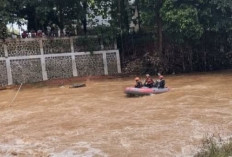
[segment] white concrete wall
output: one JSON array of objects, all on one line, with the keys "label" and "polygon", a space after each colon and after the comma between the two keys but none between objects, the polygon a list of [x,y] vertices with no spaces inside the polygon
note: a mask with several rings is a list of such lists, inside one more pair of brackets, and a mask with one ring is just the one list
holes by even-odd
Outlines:
[{"label": "white concrete wall", "polygon": [[[111,50],[106,50],[94,51],[93,54],[89,52],[74,52],[73,38],[64,38],[70,40],[71,52],[65,52],[57,54],[45,54],[42,39],[23,39],[24,42],[36,40],[39,42],[39,46],[40,54],[32,55],[13,56],[12,53],[10,57],[8,51],[13,51],[8,48],[8,44],[13,41],[10,40],[6,43],[0,42],[4,49],[4,56],[0,57],[0,62],[6,64],[7,77],[8,85],[11,85],[20,82],[19,78],[25,77],[19,75],[29,75],[24,81],[23,83],[31,82],[35,82],[40,79],[40,75],[38,79],[38,75],[42,74],[41,79],[45,81],[45,80],[52,79],[48,77],[48,72],[51,72],[56,73],[56,71],[52,71],[54,67],[54,69],[59,70],[59,67],[56,66],[60,64],[67,68],[68,61],[66,64],[66,60],[61,60],[58,58],[65,59],[69,59],[70,57],[71,62],[69,62],[71,66],[69,67],[72,71],[72,77],[79,76],[79,73],[83,73],[77,65],[77,62],[79,66],[82,62],[84,63],[93,57],[98,57],[90,62],[91,64],[98,63],[97,67],[93,67],[96,65],[92,65],[89,67],[84,67],[88,69],[87,70],[91,71],[90,67],[96,68],[101,71],[101,67],[104,75],[107,75],[115,73],[115,68],[117,69],[116,73],[121,73],[121,69],[120,62],[119,52],[117,49]],[[85,59],[83,61],[78,60],[77,56],[81,56]],[[50,62],[46,62],[49,58],[49,61],[54,61],[54,65]],[[66,77],[64,71],[62,76]],[[16,67],[18,63],[20,67]],[[96,59],[100,61],[95,62]],[[20,72],[16,73],[18,69]],[[97,72],[93,74],[98,75]],[[19,50],[13,50],[16,52]],[[17,69],[11,69],[15,67]],[[36,68],[38,70],[32,70]],[[103,75],[100,72],[99,75]],[[67,77],[71,77],[68,74]],[[1,81],[0,84],[4,84]],[[87,66],[88,64],[83,64]],[[109,65],[110,67],[112,69],[109,69]],[[35,78],[35,81],[32,79]],[[25,60],[25,64],[23,63]],[[104,46],[101,47],[104,48]],[[40,62],[37,61],[40,60]],[[86,73],[89,74],[91,73]]]}]

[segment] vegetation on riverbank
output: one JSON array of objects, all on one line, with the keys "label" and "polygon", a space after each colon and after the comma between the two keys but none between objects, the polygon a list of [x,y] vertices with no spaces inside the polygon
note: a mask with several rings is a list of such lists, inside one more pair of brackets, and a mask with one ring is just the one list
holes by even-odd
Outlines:
[{"label": "vegetation on riverbank", "polygon": [[203,145],[200,152],[199,152],[193,157],[228,157],[232,156],[232,139],[230,139],[226,142],[221,142],[216,140],[215,138],[211,137],[212,138],[208,138],[203,141]]},{"label": "vegetation on riverbank", "polygon": [[[140,63],[144,69],[141,71],[162,71],[163,73],[203,71],[207,71],[225,69],[232,67],[232,0],[209,0],[205,1],[201,0],[191,0],[187,1],[179,0],[136,0],[132,1],[124,0],[81,0],[77,1],[73,0],[64,1],[50,0],[24,0],[16,1],[2,0],[0,4],[0,34],[0,38],[5,39],[7,36],[6,24],[13,23],[23,24],[21,19],[27,20],[27,27],[29,32],[43,31],[48,36],[52,35],[57,36],[59,31],[67,36],[80,35],[97,35],[103,44],[112,45],[116,40],[121,56],[123,66],[132,68],[130,63],[144,55],[149,53],[151,57],[145,57]],[[93,44],[84,38],[83,44],[88,43],[87,48],[91,51]],[[101,16],[103,19],[96,19],[96,16]],[[103,21],[107,21],[105,25]],[[125,72],[130,72],[130,69]]]}]

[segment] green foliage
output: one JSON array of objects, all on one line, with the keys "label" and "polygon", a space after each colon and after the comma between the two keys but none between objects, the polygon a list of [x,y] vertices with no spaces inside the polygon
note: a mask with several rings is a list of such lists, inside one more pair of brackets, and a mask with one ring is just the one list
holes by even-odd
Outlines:
[{"label": "green foliage", "polygon": [[232,1],[230,0],[209,0],[208,2],[204,2],[204,1],[199,4],[199,16],[200,20],[206,31],[212,31],[216,32],[221,31],[231,31],[232,29],[232,21],[231,17],[232,11]]},{"label": "green foliage", "polygon": [[219,144],[212,136],[211,138],[205,139],[203,142],[203,146],[201,151],[194,156],[195,157],[228,157],[232,155],[232,140],[231,140],[228,142],[224,142],[223,144]]},{"label": "green foliage", "polygon": [[198,12],[197,8],[190,4],[183,4],[175,5],[175,2],[171,0],[166,0],[164,3],[162,10],[162,18],[165,23],[165,30],[173,40],[183,44],[186,39],[200,39],[203,33],[203,29],[201,24],[199,23],[198,16]]},{"label": "green foliage", "polygon": [[11,21],[12,16],[10,12],[9,2],[6,0],[1,0],[0,3],[0,37],[1,39],[5,39],[7,36],[7,31],[6,24],[10,21]]},{"label": "green foliage", "polygon": [[112,0],[110,7],[110,14],[112,18],[109,22],[110,22],[111,27],[118,29],[118,32],[123,33],[128,33],[129,29],[130,17],[130,7],[128,1],[129,0],[116,0],[114,1]]},{"label": "green foliage", "polygon": [[117,28],[105,26],[99,26],[97,27],[96,28],[96,29],[98,37],[102,40],[102,44],[106,47],[110,46],[112,43],[113,45],[116,40],[117,32]]},{"label": "green foliage", "polygon": [[156,22],[155,19],[155,10],[158,9],[157,4],[158,1],[144,0],[137,0],[136,2],[140,4],[140,9],[139,7],[141,14],[141,21],[142,25],[146,26],[153,27],[154,30],[154,26]]},{"label": "green foliage", "polygon": [[91,37],[85,36],[84,37],[80,37],[74,40],[77,40],[75,41],[74,42],[75,45],[73,45],[80,48],[80,50],[78,51],[90,52],[92,55],[94,50],[95,51],[100,50],[98,38]]},{"label": "green foliage", "polygon": [[6,24],[2,22],[0,22],[0,39],[4,39],[7,38],[7,31]]},{"label": "green foliage", "polygon": [[[103,44],[110,47],[117,38],[118,44],[122,53],[122,59],[126,53],[126,42],[124,38],[129,34],[130,22],[138,23],[141,28],[139,33],[145,32],[153,35],[152,44],[153,42],[153,56],[158,51],[161,59],[166,57],[167,60],[161,62],[172,62],[174,67],[182,67],[183,71],[186,69],[196,70],[209,69],[217,69],[227,67],[232,64],[231,58],[232,44],[232,0],[135,0],[133,5],[138,8],[139,17],[132,19],[132,8],[127,0],[36,0],[0,0],[0,38],[6,38],[6,24],[14,22],[21,24],[22,19],[28,20],[28,31],[41,29],[45,31],[47,27],[53,25],[62,29],[66,28],[70,36],[75,35],[75,31],[79,35],[83,34],[88,35],[94,34],[101,38]],[[104,18],[111,17],[109,21],[110,26],[103,25],[91,28],[86,31],[87,22],[98,23],[93,19],[100,14]],[[84,46],[83,50],[86,51],[87,46],[92,51],[101,49],[95,45],[101,40],[93,41],[86,36],[76,43],[82,43]],[[135,50],[134,44],[131,49]],[[176,60],[176,55],[179,58]]]}]

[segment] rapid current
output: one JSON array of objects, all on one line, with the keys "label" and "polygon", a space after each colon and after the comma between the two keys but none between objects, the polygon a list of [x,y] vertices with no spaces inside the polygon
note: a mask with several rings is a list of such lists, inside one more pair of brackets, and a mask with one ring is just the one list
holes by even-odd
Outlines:
[{"label": "rapid current", "polygon": [[217,135],[224,139],[231,137],[232,133],[232,72],[216,72],[214,73],[203,73],[165,76],[167,86],[171,88],[170,92],[161,94],[141,97],[126,97],[124,90],[126,87],[134,85],[134,77],[90,81],[86,82],[87,86],[82,88],[71,88],[67,85],[59,87],[38,87],[34,86],[27,88],[23,86],[16,99],[13,104],[10,104],[18,89],[11,89],[0,91],[0,156],[39,157],[99,157],[171,157],[176,156],[180,157],[193,156],[200,148],[203,139],[209,136]]}]

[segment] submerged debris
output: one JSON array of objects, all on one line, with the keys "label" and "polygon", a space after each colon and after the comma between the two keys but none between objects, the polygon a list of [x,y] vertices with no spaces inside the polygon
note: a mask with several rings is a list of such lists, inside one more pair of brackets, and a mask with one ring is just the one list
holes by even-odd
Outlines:
[{"label": "submerged debris", "polygon": [[74,84],[71,86],[69,87],[71,88],[75,88],[86,87],[86,84],[82,83],[83,84]]}]

